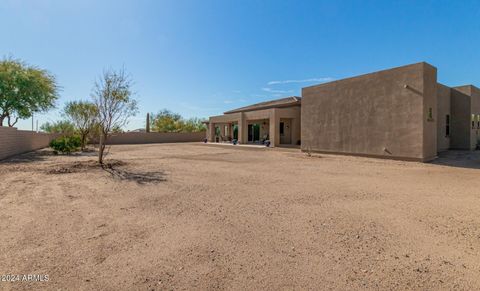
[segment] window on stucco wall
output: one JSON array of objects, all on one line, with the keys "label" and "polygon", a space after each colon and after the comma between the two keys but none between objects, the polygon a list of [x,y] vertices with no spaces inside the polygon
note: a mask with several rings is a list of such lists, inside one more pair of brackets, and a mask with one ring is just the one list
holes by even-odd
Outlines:
[{"label": "window on stucco wall", "polygon": [[446,129],[445,127],[446,132],[445,136],[448,137],[450,136],[450,115],[447,114],[446,117]]},{"label": "window on stucco wall", "polygon": [[428,116],[427,121],[431,121],[435,120],[433,118],[433,109],[430,107],[428,110]]}]

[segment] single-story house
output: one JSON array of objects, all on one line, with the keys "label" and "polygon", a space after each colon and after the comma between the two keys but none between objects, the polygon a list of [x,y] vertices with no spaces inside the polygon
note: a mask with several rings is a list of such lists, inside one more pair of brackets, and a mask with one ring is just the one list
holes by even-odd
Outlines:
[{"label": "single-story house", "polygon": [[436,158],[438,152],[450,149],[459,149],[472,150],[476,149],[480,139],[480,89],[472,85],[449,87],[437,82],[437,69],[428,63],[422,62],[303,88],[301,97],[289,97],[260,103],[228,111],[222,115],[210,117],[208,122],[207,139],[211,142],[230,142],[237,139],[239,144],[270,142],[270,146],[299,145],[302,151],[358,155],[408,160],[427,161]]}]

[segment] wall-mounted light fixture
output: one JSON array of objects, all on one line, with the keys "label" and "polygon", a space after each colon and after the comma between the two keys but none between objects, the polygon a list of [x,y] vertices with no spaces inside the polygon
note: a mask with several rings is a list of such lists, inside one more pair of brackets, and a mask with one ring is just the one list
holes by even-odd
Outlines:
[{"label": "wall-mounted light fixture", "polygon": [[420,91],[407,84],[405,84],[402,86],[406,89],[408,89],[413,92],[419,95],[423,96],[423,92]]}]

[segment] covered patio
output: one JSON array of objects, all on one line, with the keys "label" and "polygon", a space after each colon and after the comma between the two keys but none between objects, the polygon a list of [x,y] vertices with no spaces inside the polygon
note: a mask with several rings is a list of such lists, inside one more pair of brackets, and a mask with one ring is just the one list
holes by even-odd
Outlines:
[{"label": "covered patio", "polygon": [[240,144],[265,144],[268,140],[272,147],[284,145],[289,146],[300,144],[300,107],[301,97],[288,97],[280,99],[256,104],[225,112],[224,115],[210,117],[208,122],[207,139],[209,142],[226,143],[232,143],[234,140]]}]

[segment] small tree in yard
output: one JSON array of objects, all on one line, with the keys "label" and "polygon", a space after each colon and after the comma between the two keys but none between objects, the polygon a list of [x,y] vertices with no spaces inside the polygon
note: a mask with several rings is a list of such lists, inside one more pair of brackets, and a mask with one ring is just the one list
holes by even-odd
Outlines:
[{"label": "small tree in yard", "polygon": [[74,124],[69,121],[68,121],[60,120],[62,121],[52,122],[54,123],[47,122],[41,125],[40,129],[45,132],[49,133],[53,133],[60,134],[63,136],[70,136],[74,135],[75,131],[75,127]]},{"label": "small tree in yard", "polygon": [[83,101],[73,101],[66,104],[64,111],[65,116],[73,123],[77,131],[80,136],[81,144],[81,148],[82,152],[85,148],[87,143],[87,137],[94,128],[98,114],[97,108],[94,103]]},{"label": "small tree in yard", "polygon": [[12,127],[17,123],[18,119],[23,119],[31,117],[33,113],[45,111],[54,107],[55,102],[58,97],[58,88],[55,78],[46,71],[26,64],[21,61],[7,58],[0,61],[0,126],[4,125],[6,119],[8,127]]},{"label": "small tree in yard", "polygon": [[99,144],[98,163],[103,164],[106,142],[113,129],[122,127],[128,122],[128,118],[135,115],[137,111],[137,102],[132,97],[132,81],[123,69],[118,71],[109,70],[105,71],[99,79],[95,83],[92,95],[93,100],[97,110],[97,119],[99,127]]},{"label": "small tree in yard", "polygon": [[182,116],[169,110],[165,109],[156,114],[152,113],[151,115],[152,117],[150,120],[150,125],[153,131],[160,132],[179,132],[181,129],[183,123]]},{"label": "small tree in yard", "polygon": [[153,113],[151,114],[150,125],[153,131],[160,132],[197,132],[206,130],[205,126],[200,118],[195,118],[185,119],[179,114],[166,109],[165,109],[155,114]]}]

